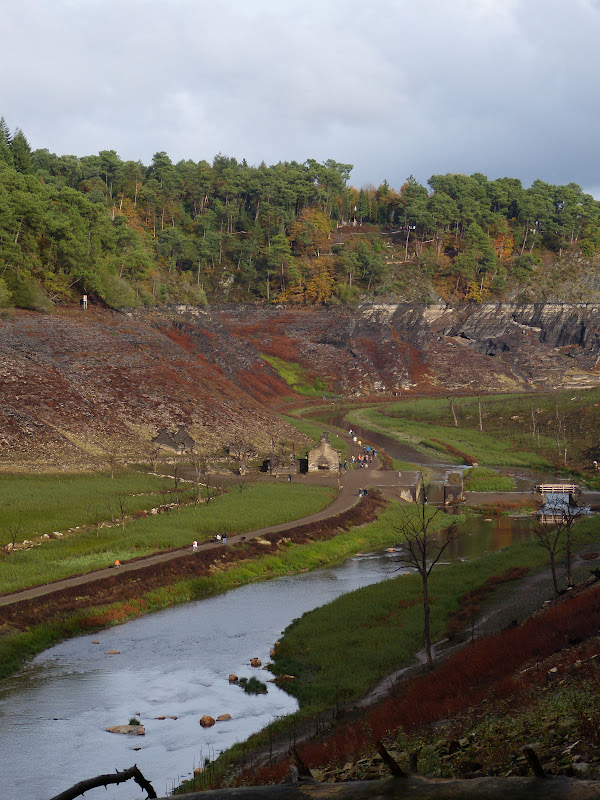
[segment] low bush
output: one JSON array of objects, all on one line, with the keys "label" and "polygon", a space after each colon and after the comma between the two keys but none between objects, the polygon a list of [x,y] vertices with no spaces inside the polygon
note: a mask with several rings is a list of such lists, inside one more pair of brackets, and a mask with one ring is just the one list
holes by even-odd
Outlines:
[{"label": "low bush", "polygon": [[464,490],[476,492],[509,492],[516,490],[516,483],[514,477],[499,475],[495,470],[488,468],[474,467],[466,471],[464,478]]},{"label": "low bush", "polygon": [[246,693],[255,695],[260,694],[266,694],[268,690],[266,684],[253,677],[250,678],[242,677],[238,681],[238,685],[243,688]]}]

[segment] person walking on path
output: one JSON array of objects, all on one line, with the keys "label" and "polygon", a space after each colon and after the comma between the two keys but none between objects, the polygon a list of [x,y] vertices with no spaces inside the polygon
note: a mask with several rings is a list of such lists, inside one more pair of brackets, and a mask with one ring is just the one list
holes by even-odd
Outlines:
[{"label": "person walking on path", "polygon": [[192,544],[192,548],[193,552],[196,552],[198,549],[198,543],[195,539]]},{"label": "person walking on path", "polygon": [[224,533],[222,537],[222,543],[225,545],[227,542],[227,533]]}]

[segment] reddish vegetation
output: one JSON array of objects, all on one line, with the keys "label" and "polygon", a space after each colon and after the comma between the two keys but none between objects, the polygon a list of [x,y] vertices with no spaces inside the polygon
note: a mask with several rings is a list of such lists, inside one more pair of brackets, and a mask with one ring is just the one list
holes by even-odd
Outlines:
[{"label": "reddish vegetation", "polygon": [[464,629],[467,624],[476,617],[480,609],[479,604],[485,600],[500,584],[523,578],[529,573],[530,569],[525,567],[512,567],[503,574],[491,577],[480,587],[465,594],[460,598],[459,607],[449,619],[446,631],[446,636],[452,638],[460,631]]},{"label": "reddish vegetation", "polygon": [[[401,695],[386,700],[360,720],[336,726],[334,732],[316,741],[308,742],[297,747],[301,759],[308,765],[339,765],[358,758],[378,740],[400,728],[407,730],[416,729],[475,707],[485,698],[492,695],[497,701],[509,697],[524,705],[531,696],[531,687],[546,683],[548,667],[544,660],[552,657],[564,667],[586,661],[591,673],[597,674],[590,661],[598,654],[598,642],[595,637],[589,644],[585,640],[596,636],[600,625],[600,586],[594,585],[526,621],[520,626],[508,629],[493,637],[486,637],[472,643],[449,658],[432,672],[424,674],[401,685]],[[281,781],[288,771],[288,761],[242,771],[237,783],[257,785]]]},{"label": "reddish vegetation", "polygon": [[477,461],[475,457],[465,453],[446,443],[442,442],[438,439],[432,438],[431,441],[441,446],[450,454],[458,457],[462,459],[463,463],[469,465],[476,465]]},{"label": "reddish vegetation", "polygon": [[[381,402],[407,392],[494,391],[517,389],[532,391],[532,378],[554,386],[576,378],[578,387],[597,383],[595,369],[600,345],[590,334],[588,344],[569,353],[568,365],[558,357],[556,347],[573,325],[572,338],[580,330],[567,309],[561,317],[549,310],[543,320],[535,310],[515,326],[511,310],[438,307],[434,312],[417,305],[377,303],[359,308],[280,308],[267,305],[203,309],[185,307],[116,313],[95,307],[87,312],[62,307],[50,315],[21,311],[0,322],[0,356],[3,368],[0,378],[0,466],[5,469],[60,469],[99,468],[110,451],[130,460],[146,460],[151,439],[159,428],[183,425],[202,442],[203,450],[214,452],[243,437],[258,451],[268,452],[273,432],[280,439],[291,439],[292,430],[269,410],[294,393],[261,356],[266,353],[302,366],[309,381],[322,380],[336,395]],[[588,333],[596,328],[593,309],[580,320]]]}]

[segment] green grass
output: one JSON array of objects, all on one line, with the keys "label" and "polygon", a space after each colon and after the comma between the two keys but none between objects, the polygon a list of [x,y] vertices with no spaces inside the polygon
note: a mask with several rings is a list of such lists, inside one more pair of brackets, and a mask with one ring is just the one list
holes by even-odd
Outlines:
[{"label": "green grass", "polygon": [[254,676],[250,678],[242,677],[238,679],[238,685],[243,688],[244,692],[254,695],[262,694],[266,694],[268,691],[266,684],[260,681]]},{"label": "green grass", "polygon": [[438,424],[425,413],[433,403],[438,402],[438,412],[442,401],[428,401],[421,400],[390,404],[381,409],[373,408],[352,411],[348,417],[349,421],[389,436],[399,441],[406,442],[426,453],[432,454],[439,458],[441,453],[445,462],[460,463],[464,459],[453,451],[473,457],[478,463],[493,466],[522,466],[543,469],[551,468],[550,462],[533,449],[518,449],[517,445],[526,444],[531,448],[534,442],[517,442],[513,439],[501,439],[496,436],[480,432],[474,428],[456,428]]},{"label": "green grass", "polygon": [[[367,425],[372,421],[377,430],[421,447],[427,444],[435,449],[440,446],[431,439],[437,439],[461,451],[476,456],[479,463],[493,466],[510,465],[549,468],[582,475],[594,481],[593,459],[598,460],[596,441],[600,418],[600,387],[591,389],[511,394],[499,394],[476,397],[454,397],[451,404],[448,398],[438,397],[404,400],[381,406],[379,410],[355,410],[348,418]],[[479,432],[480,408],[483,433]],[[454,426],[453,407],[459,427]]]},{"label": "green grass", "polygon": [[287,384],[295,392],[307,396],[333,396],[329,389],[328,384],[319,378],[309,375],[309,373],[297,363],[293,362],[289,362],[277,357],[261,354],[261,356],[266,362],[270,364],[277,373]]},{"label": "green grass", "polygon": [[[340,562],[351,555],[396,544],[398,536],[392,525],[388,509],[376,522],[340,533],[332,539],[299,546],[290,544],[278,554],[247,560],[230,567],[213,571],[209,577],[187,579],[144,593],[137,600],[91,609],[84,609],[64,619],[40,625],[22,633],[8,634],[0,638],[0,679],[14,673],[24,661],[61,640],[90,629],[95,629],[126,620],[142,614],[219,593],[251,582],[305,571]],[[286,484],[278,484],[283,488],[291,488]],[[238,493],[244,496],[248,492]]]},{"label": "green grass", "polygon": [[[407,574],[342,596],[329,604],[303,615],[286,629],[277,650],[275,670],[278,674],[289,673],[298,677],[286,689],[297,697],[302,709],[320,710],[360,696],[388,673],[410,662],[423,643],[423,618],[420,577],[416,574]],[[548,553],[531,540],[468,562],[440,566],[433,571],[430,578],[430,592],[432,603],[432,640],[439,639],[444,633],[450,614],[458,609],[460,597],[470,590],[480,587],[489,577],[500,574],[515,566],[537,569],[546,564]],[[591,516],[574,527],[575,546],[597,541],[600,532],[600,520]]]},{"label": "green grass", "polygon": [[516,490],[516,483],[514,477],[500,475],[492,469],[486,468],[476,467],[465,472],[464,481],[464,490],[476,492],[510,492]]},{"label": "green grass", "polygon": [[[124,508],[127,514],[174,501],[173,480],[139,473],[116,473],[112,480],[109,475],[64,475],[22,475],[0,474],[0,546],[7,544],[16,534],[16,541],[21,541],[55,531],[63,532],[73,526],[95,524],[120,516],[120,500],[124,501]],[[188,483],[179,485],[187,492]]]},{"label": "green grass", "polygon": [[104,527],[81,530],[62,539],[49,540],[34,548],[6,555],[0,562],[0,592],[5,593],[106,567],[113,564],[116,558],[122,561],[160,551],[191,544],[192,540],[205,541],[226,530],[229,534],[241,533],[304,517],[327,506],[334,497],[334,489],[312,485],[259,482],[246,487],[243,491],[236,487],[206,504],[185,506],[167,513],[131,520],[124,526]]}]

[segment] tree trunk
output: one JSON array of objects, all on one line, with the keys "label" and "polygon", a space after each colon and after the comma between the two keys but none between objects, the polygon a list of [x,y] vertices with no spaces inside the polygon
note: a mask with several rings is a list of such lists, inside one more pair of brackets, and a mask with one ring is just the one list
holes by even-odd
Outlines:
[{"label": "tree trunk", "polygon": [[383,800],[483,800],[503,800],[509,796],[512,800],[600,800],[600,784],[596,781],[562,776],[534,777],[487,777],[461,780],[433,779],[411,776],[406,778],[396,777],[381,780],[346,782],[331,784],[299,780],[295,783],[195,792],[179,795],[180,800]]},{"label": "tree trunk", "polygon": [[457,416],[455,411],[454,404],[452,398],[448,398],[450,405],[451,412],[453,417],[455,427],[459,427]]},{"label": "tree trunk", "polygon": [[566,547],[565,551],[566,553],[566,580],[568,588],[572,588],[573,584],[572,573],[572,547],[571,526],[567,522],[566,531]]},{"label": "tree trunk", "polygon": [[430,621],[430,606],[428,594],[428,577],[426,573],[427,568],[425,564],[425,571],[422,575],[423,593],[424,626],[424,640],[427,665],[430,670],[433,669],[434,662],[433,661],[431,646]]},{"label": "tree trunk", "polygon": [[82,781],[76,784],[69,789],[50,799],[53,800],[71,800],[82,795],[90,789],[111,784],[118,784],[133,778],[138,785],[147,792],[147,798],[156,798],[157,796],[152,786],[144,777],[135,764],[133,767],[120,772],[106,774]]}]

